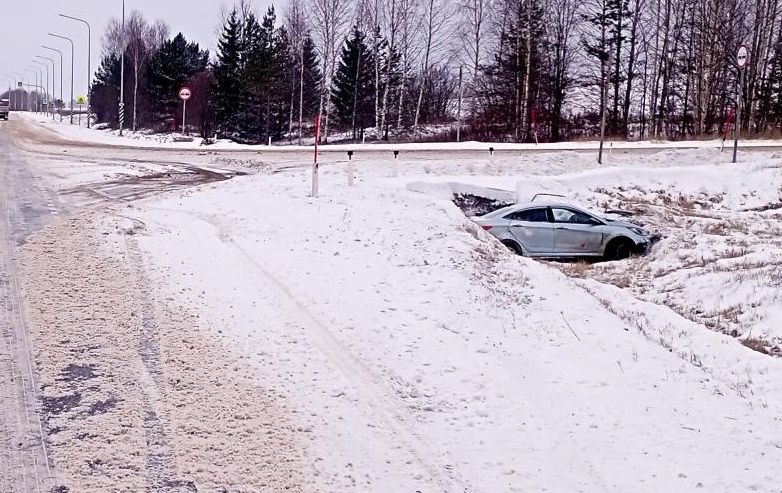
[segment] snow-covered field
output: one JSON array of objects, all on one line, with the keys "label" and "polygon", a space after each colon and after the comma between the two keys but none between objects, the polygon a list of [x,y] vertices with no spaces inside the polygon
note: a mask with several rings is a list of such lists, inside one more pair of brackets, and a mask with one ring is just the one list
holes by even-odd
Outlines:
[{"label": "snow-covered field", "polygon": [[[731,166],[727,155],[707,149],[669,150],[648,156],[612,155],[604,168],[594,165],[592,155],[569,152],[478,159],[461,157],[457,150],[421,161],[401,163],[397,178],[391,160],[357,160],[357,186],[347,187],[345,162],[322,167],[321,198],[308,197],[310,171],[306,166],[270,165],[254,168],[258,173],[96,210],[70,228],[91,234],[89,255],[142,266],[150,298],[170,312],[189,314],[176,323],[158,320],[161,415],[177,459],[168,464],[181,479],[196,478],[204,491],[281,491],[274,475],[259,477],[266,463],[294,483],[293,491],[595,492],[782,491],[777,471],[782,460],[782,359],[773,355],[782,342],[779,228],[782,158],[770,152],[755,152]],[[593,209],[627,209],[663,237],[648,257],[595,265],[542,263],[514,256],[466,218],[451,200],[453,192],[522,199],[541,191],[560,193]],[[262,423],[245,422],[223,406],[225,391],[206,392],[224,376],[247,393],[248,409],[263,414]],[[253,443],[252,426],[288,443],[283,461],[271,458],[266,449],[244,456],[234,446],[237,440]],[[72,162],[57,172],[96,177],[95,163]],[[234,474],[217,475],[220,454],[238,454]],[[143,386],[130,385],[128,399],[148,400]],[[227,158],[216,155],[202,158],[226,167]],[[192,413],[177,412],[178,399],[192,407]],[[38,241],[33,252],[46,253],[51,245]],[[117,268],[119,276],[135,279],[139,274]],[[212,365],[222,352],[230,365]],[[142,149],[138,159],[155,159]]]},{"label": "snow-covered field", "polygon": [[[607,169],[557,177],[525,178],[522,173],[487,169],[488,175],[444,176],[455,170],[446,162],[407,167],[403,178],[387,178],[389,169],[363,165],[357,188],[347,188],[342,165],[325,171],[320,199],[307,198],[309,170],[245,178],[138,204],[130,214],[147,226],[138,241],[156,270],[156,280],[255,367],[262,383],[289,401],[306,444],[310,485],[316,491],[699,491],[780,491],[773,470],[782,458],[782,360],[748,349],[721,327],[708,326],[705,318],[682,316],[684,306],[700,307],[703,314],[723,309],[720,299],[755,307],[734,323],[740,339],[752,335],[773,344],[780,312],[779,275],[763,269],[731,274],[696,282],[682,265],[695,257],[706,275],[709,258],[724,256],[730,237],[742,242],[772,269],[781,251],[773,233],[752,236],[752,231],[775,224],[774,212],[741,212],[779,201],[779,158],[766,155],[753,164],[684,166],[725,157],[708,151],[685,151]],[[561,267],[513,257],[465,218],[446,196],[407,190],[409,183],[421,180],[514,189],[568,191],[575,201],[623,206],[622,190],[633,190],[651,206],[638,211],[666,237],[649,258],[593,267],[607,283],[569,279]],[[662,284],[644,284],[644,271],[657,272],[667,265],[684,285],[667,304]],[[623,271],[632,279],[626,290],[615,288],[613,278]],[[699,237],[708,224],[722,225],[721,234]],[[690,209],[675,216],[668,202]],[[702,209],[717,217],[700,219]]]}]

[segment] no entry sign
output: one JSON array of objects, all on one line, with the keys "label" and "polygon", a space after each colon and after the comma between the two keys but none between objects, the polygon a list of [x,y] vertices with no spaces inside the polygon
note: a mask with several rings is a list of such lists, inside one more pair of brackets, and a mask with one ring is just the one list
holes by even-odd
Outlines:
[{"label": "no entry sign", "polygon": [[179,92],[179,96],[183,101],[187,101],[188,100],[192,97],[192,93],[191,89],[187,87],[183,87]]}]

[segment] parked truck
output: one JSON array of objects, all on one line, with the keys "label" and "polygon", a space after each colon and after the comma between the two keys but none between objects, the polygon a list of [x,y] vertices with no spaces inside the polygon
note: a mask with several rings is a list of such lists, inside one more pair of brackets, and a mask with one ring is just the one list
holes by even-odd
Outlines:
[{"label": "parked truck", "polygon": [[6,120],[7,121],[9,117],[10,109],[10,100],[8,99],[0,99],[0,119]]}]

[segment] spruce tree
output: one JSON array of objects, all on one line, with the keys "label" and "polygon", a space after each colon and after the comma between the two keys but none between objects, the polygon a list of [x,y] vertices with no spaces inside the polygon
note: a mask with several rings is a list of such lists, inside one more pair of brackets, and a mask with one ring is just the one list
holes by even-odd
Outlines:
[{"label": "spruce tree", "polygon": [[119,56],[115,54],[110,54],[104,57],[92,83],[90,90],[90,99],[92,110],[96,117],[98,122],[107,123],[113,126],[118,126],[118,108],[121,64]]},{"label": "spruce tree", "polygon": [[346,42],[343,48],[339,64],[334,78],[332,99],[335,119],[338,125],[352,130],[354,139],[358,137],[358,132],[374,124],[374,104],[375,97],[374,74],[374,62],[371,51],[365,41],[365,36],[358,28],[354,28],[352,35]]},{"label": "spruce tree", "polygon": [[207,51],[202,51],[197,43],[189,43],[180,32],[174,39],[165,42],[160,49],[150,61],[149,68],[149,89],[151,105],[158,113],[158,118],[162,120],[174,117],[180,112],[181,102],[178,97],[179,89],[190,81],[193,76],[205,70],[208,63],[209,55]]},{"label": "spruce tree", "polygon": [[304,118],[308,120],[312,120],[318,111],[319,107],[320,99],[323,89],[323,77],[321,71],[321,64],[316,51],[315,44],[311,36],[307,35],[304,40],[303,49],[303,97],[302,105]]},{"label": "spruce tree", "polygon": [[242,87],[240,78],[241,68],[241,48],[242,26],[236,9],[234,9],[226,21],[218,45],[217,61],[214,65],[214,75],[216,83],[214,107],[218,124],[224,134],[232,135],[237,131],[238,124],[236,116],[239,110],[242,99]]}]

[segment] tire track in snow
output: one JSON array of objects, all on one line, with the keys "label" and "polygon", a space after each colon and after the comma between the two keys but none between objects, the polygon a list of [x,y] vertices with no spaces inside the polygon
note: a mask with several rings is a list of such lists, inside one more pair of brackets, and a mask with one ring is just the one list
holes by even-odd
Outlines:
[{"label": "tire track in snow", "polygon": [[328,324],[322,321],[297,297],[286,283],[235,242],[216,219],[199,215],[189,211],[178,211],[210,225],[218,231],[218,237],[222,243],[236,252],[258,276],[268,284],[264,287],[276,292],[278,298],[287,310],[291,321],[307,329],[314,347],[326,356],[329,360],[363,397],[359,401],[369,407],[373,416],[380,418],[402,446],[429,475],[443,492],[466,492],[475,491],[475,487],[466,483],[452,467],[437,459],[438,455],[423,438],[410,430],[415,428],[414,420],[407,409],[391,395],[387,386],[366,364],[361,361],[343,344],[334,335]]},{"label": "tire track in snow", "polygon": [[[3,395],[0,399],[0,428],[0,444],[4,450],[0,454],[3,466],[0,482],[4,492],[46,492],[53,485],[54,479],[37,402],[36,381],[20,287],[17,278],[18,274],[12,254],[15,250],[11,238],[11,207],[8,197],[14,190],[7,190],[0,194],[0,297],[3,301],[3,311],[0,315],[0,329],[2,336],[0,343],[0,370],[4,375]],[[5,167],[3,171],[3,186],[8,187],[12,184],[8,174],[9,168]]]},{"label": "tire track in snow", "polygon": [[[141,315],[142,323],[140,335],[139,356],[143,364],[142,383],[141,387],[144,409],[144,429],[148,446],[145,461],[145,472],[147,476],[147,491],[151,493],[164,492],[198,492],[197,488],[192,483],[175,480],[175,465],[168,434],[160,417],[162,377],[159,340],[159,326],[155,310],[155,305],[149,289],[142,288],[151,284],[146,273],[138,243],[133,234],[125,234],[125,241],[132,267],[135,272],[141,298]],[[135,228],[143,229],[144,225],[139,221],[133,220]]]}]

